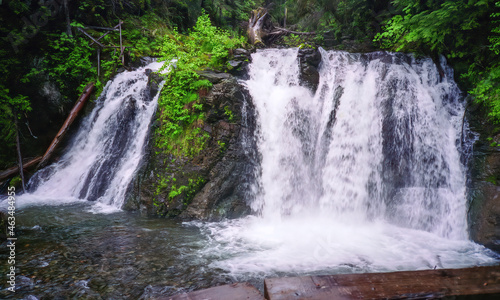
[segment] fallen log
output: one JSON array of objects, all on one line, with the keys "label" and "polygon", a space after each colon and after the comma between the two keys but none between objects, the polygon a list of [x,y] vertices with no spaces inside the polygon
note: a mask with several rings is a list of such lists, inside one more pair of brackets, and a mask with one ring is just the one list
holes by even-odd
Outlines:
[{"label": "fallen log", "polygon": [[79,113],[90,96],[95,87],[93,83],[89,83],[85,88],[82,94],[79,98],[59,131],[55,137],[39,163],[37,166],[37,170],[45,165],[57,146],[68,130],[70,126],[76,118]]},{"label": "fallen log", "polygon": [[265,46],[266,42],[271,42],[279,37],[291,34],[302,35],[315,35],[315,32],[302,32],[294,31],[274,26],[271,20],[269,12],[267,8],[260,7],[252,12],[248,23],[247,32],[248,37],[251,44],[257,46]]},{"label": "fallen log", "polygon": [[252,11],[247,30],[247,33],[251,44],[255,45],[264,44],[263,40],[266,34],[266,30],[272,29],[272,24],[270,21],[269,15],[267,9],[260,7],[257,9]]},{"label": "fallen log", "polygon": [[[0,182],[4,181],[4,180],[14,176],[19,172],[19,166],[15,166],[8,169],[1,171],[0,172]],[[33,167],[38,164],[41,160],[43,156],[39,156],[29,161],[23,163],[23,170],[27,170]]]}]

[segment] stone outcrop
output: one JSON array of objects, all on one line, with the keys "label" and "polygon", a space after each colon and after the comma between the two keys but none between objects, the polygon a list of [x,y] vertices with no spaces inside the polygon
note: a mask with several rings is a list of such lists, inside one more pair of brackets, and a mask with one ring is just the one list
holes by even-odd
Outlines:
[{"label": "stone outcrop", "polygon": [[301,72],[300,75],[301,84],[311,89],[313,93],[315,93],[319,84],[320,74],[319,76],[318,68],[321,61],[321,56],[320,52],[316,49],[310,48],[304,48],[300,49],[298,55],[300,67]]},{"label": "stone outcrop", "polygon": [[497,252],[500,252],[500,126],[487,122],[487,116],[485,111],[480,107],[476,105],[469,106],[466,116],[470,121],[470,129],[478,134],[477,139],[474,145],[471,159],[468,189],[469,201],[469,225],[470,235],[473,240]]},{"label": "stone outcrop", "polygon": [[235,218],[250,213],[249,202],[252,196],[248,193],[254,180],[254,170],[256,157],[253,136],[255,126],[252,107],[246,90],[230,74],[205,71],[199,74],[214,84],[210,91],[201,96],[206,120],[193,125],[201,129],[206,139],[202,150],[191,156],[176,156],[155,146],[155,123],[151,129],[150,140],[144,162],[136,178],[131,184],[128,198],[124,208],[131,210],[139,209],[143,214],[171,217],[180,217],[184,219],[218,220],[222,218]]}]

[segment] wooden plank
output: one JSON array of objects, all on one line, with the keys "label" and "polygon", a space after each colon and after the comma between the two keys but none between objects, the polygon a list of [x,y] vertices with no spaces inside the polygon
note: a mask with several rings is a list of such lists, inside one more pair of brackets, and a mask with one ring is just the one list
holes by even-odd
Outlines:
[{"label": "wooden plank", "polygon": [[115,27],[108,27],[92,26],[88,25],[84,27],[87,29],[101,30],[110,31],[117,31],[120,30]]},{"label": "wooden plank", "polygon": [[[98,41],[103,38],[111,32],[112,31],[109,31],[103,34],[103,35],[96,39]],[[119,24],[112,28],[114,31],[118,31],[118,27],[124,22],[120,21]],[[91,45],[89,46],[91,46],[95,43],[93,42],[89,44]]]},{"label": "wooden plank", "polygon": [[487,295],[500,295],[500,266],[490,266],[461,269],[450,269],[396,272],[384,273],[347,274],[265,279],[265,295],[267,300],[296,299],[362,299],[415,298],[423,299],[456,296]]},{"label": "wooden plank", "polygon": [[186,293],[181,294],[169,297],[158,298],[164,300],[237,300],[264,300],[264,297],[262,295],[255,287],[248,283],[235,283],[235,284],[219,286],[197,291]]},{"label": "wooden plank", "polygon": [[106,47],[98,41],[89,34],[81,28],[79,26],[77,29],[89,38],[95,43],[99,45],[102,48]]}]

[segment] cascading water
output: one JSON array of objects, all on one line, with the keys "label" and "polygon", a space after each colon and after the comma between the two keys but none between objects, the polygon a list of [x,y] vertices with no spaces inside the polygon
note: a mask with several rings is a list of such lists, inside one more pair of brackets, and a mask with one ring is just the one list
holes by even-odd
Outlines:
[{"label": "cascading water", "polygon": [[106,85],[91,114],[87,117],[67,151],[58,162],[47,167],[36,174],[30,182],[32,193],[23,197],[26,203],[31,198],[38,203],[44,198],[51,204],[55,201],[71,201],[77,199],[95,201],[100,211],[113,211],[121,208],[124,201],[127,188],[142,158],[144,145],[147,141],[147,136],[151,119],[156,109],[158,96],[152,97],[147,86],[148,77],[144,70],[149,69],[156,72],[163,64],[155,62],[131,72],[124,72],[118,75]]},{"label": "cascading water", "polygon": [[301,86],[299,78],[298,50],[269,50],[255,52],[250,69],[250,79],[245,82],[256,110],[258,126],[256,137],[261,160],[253,209],[257,212],[257,216],[219,223],[197,224],[212,239],[204,254],[220,259],[213,266],[225,269],[236,275],[282,273],[378,271],[469,266],[493,262],[486,249],[468,240],[466,217],[466,175],[464,166],[461,162],[463,102],[450,70],[443,64],[446,74],[442,75],[431,59],[417,59],[403,54],[375,53],[362,55],[321,50],[320,82],[316,94]]}]

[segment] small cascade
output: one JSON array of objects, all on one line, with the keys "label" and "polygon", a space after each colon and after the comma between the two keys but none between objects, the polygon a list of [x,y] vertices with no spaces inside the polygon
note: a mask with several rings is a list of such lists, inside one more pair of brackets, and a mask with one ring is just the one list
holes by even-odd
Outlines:
[{"label": "small cascade", "polygon": [[120,73],[112,80],[108,82],[101,95],[96,101],[96,106],[90,115],[84,120],[82,125],[68,149],[58,162],[51,165],[36,173],[30,182],[30,193],[38,198],[54,199],[81,199],[94,201],[101,206],[113,210],[120,209],[123,204],[128,186],[142,158],[151,119],[156,109],[158,95],[151,95],[148,86],[148,77],[146,73],[146,69],[157,71],[163,64],[155,62],[134,71]]}]

